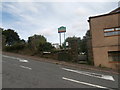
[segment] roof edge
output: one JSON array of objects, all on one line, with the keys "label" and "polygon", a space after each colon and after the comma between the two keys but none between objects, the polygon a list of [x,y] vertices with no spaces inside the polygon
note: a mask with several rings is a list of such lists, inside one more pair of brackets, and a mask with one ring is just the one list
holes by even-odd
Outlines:
[{"label": "roof edge", "polygon": [[101,15],[89,17],[89,19],[100,17],[109,15],[118,14],[120,13],[120,12],[115,12],[117,13],[110,13]]}]

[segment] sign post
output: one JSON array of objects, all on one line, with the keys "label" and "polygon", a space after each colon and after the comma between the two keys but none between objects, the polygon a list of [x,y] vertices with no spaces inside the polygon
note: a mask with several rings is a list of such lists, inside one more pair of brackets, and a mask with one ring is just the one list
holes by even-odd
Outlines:
[{"label": "sign post", "polygon": [[[58,27],[58,31],[60,40],[60,49],[61,47],[61,33],[64,33],[64,43],[65,41],[65,37],[66,27],[62,26],[59,28]],[[65,46],[66,48],[66,45]]]},{"label": "sign post", "polygon": [[64,42],[65,46],[64,46],[66,50],[66,46],[65,37],[65,31],[64,34]]},{"label": "sign post", "polygon": [[59,33],[60,43],[60,49],[61,47],[61,33]]}]

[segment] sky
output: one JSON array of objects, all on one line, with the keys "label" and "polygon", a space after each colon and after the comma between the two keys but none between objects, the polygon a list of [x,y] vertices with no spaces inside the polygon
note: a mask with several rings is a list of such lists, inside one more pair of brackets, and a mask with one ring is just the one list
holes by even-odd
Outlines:
[{"label": "sky", "polygon": [[[18,0],[15,1],[13,0],[10,3],[10,0],[9,1],[5,0],[0,3],[0,16],[2,20],[1,22],[0,20],[0,27],[4,28],[5,29],[12,29],[16,31],[19,35],[21,39],[29,40],[27,38],[35,34],[40,35],[42,35],[46,37],[48,42],[55,43],[59,43],[59,39],[58,28],[62,26],[65,26],[66,28],[66,38],[69,37],[74,37],[72,36],[80,37],[82,38],[85,34],[88,29],[89,31],[89,25],[88,21],[89,17],[99,15],[108,13],[118,7],[118,0],[111,2],[111,0],[103,0],[99,2],[99,0],[97,2],[93,0],[92,2],[88,1],[79,1],[73,0],[69,1],[67,0],[65,3],[65,0],[63,1],[48,1],[43,1],[39,2],[38,0],[36,2],[31,0],[22,1]],[[62,43],[63,41],[63,35],[65,34],[62,34]]]}]

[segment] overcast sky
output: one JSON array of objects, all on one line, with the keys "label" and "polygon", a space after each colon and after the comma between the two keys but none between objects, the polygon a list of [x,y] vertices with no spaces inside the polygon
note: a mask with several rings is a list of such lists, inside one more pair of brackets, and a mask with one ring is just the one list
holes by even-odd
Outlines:
[{"label": "overcast sky", "polygon": [[[0,8],[2,8],[2,10],[0,10],[0,12],[2,16],[2,22],[0,22],[0,26],[4,28],[4,29],[8,29],[9,28],[15,30],[19,35],[21,39],[23,39],[27,40],[29,36],[36,34],[44,35],[47,39],[48,42],[55,43],[59,43],[59,41],[58,28],[61,26],[65,26],[67,30],[66,35],[66,37],[70,37],[75,36],[80,37],[82,38],[85,34],[86,32],[89,28],[89,24],[87,20],[88,20],[90,16],[94,16],[108,13],[118,7],[118,2],[77,2],[36,2],[30,2],[27,0],[27,2],[2,2],[2,5],[0,5]],[[104,1],[106,0],[102,0]],[[63,40],[62,41],[63,43]]]}]

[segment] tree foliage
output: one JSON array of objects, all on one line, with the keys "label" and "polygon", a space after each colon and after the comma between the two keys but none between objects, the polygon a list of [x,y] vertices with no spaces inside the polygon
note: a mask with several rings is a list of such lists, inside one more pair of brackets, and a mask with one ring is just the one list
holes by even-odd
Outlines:
[{"label": "tree foliage", "polygon": [[19,51],[24,49],[25,48],[25,44],[19,43],[15,43],[14,45],[10,46],[6,46],[5,49],[6,51],[13,52],[17,52],[18,54]]},{"label": "tree foliage", "polygon": [[29,48],[30,46],[31,50],[36,51],[38,50],[40,44],[42,44],[46,43],[46,38],[44,36],[40,35],[34,35],[28,38],[28,40]]},{"label": "tree foliage", "polygon": [[72,46],[73,43],[76,43],[74,41],[78,42],[77,43],[77,45],[76,46],[78,50],[79,53],[83,53],[87,54],[87,41],[90,36],[90,30],[88,30],[85,35],[84,37],[83,35],[83,39],[82,39],[78,37],[74,37],[76,36],[66,38],[65,42],[62,44],[64,45],[62,46],[65,47],[65,44],[66,41],[67,43],[68,41],[69,45],[70,49],[71,47],[75,48],[75,46]]},{"label": "tree foliage", "polygon": [[43,52],[44,51],[51,51],[54,47],[50,44],[52,43],[46,42],[44,43],[40,43],[39,46],[38,50]]},{"label": "tree foliage", "polygon": [[29,49],[30,52],[32,49],[32,53],[34,54],[38,53],[37,54],[40,52],[46,51],[50,51],[54,48],[51,43],[47,42],[46,38],[44,36],[40,35],[35,35],[28,37],[28,41],[27,43],[24,39],[20,39],[18,33],[11,29],[3,30],[5,29],[0,28],[0,30],[2,34],[2,42],[3,40],[2,45],[4,46],[4,50],[7,51],[12,52],[16,52],[18,53]]},{"label": "tree foliage", "polygon": [[90,30],[88,30],[85,35],[84,37],[83,35],[83,39],[82,39],[80,47],[81,47],[81,51],[85,53],[86,55],[88,50],[88,45],[87,44],[88,40],[90,37]]},{"label": "tree foliage", "polygon": [[15,44],[14,43],[19,41],[20,39],[18,33],[17,34],[14,30],[10,29],[7,29],[9,30],[3,30],[2,32],[2,36],[3,34],[6,38],[6,44],[10,46],[11,45]]},{"label": "tree foliage", "polygon": [[80,41],[80,38],[78,38],[74,36],[72,37],[65,38],[67,39],[64,41],[68,42],[72,42],[74,40],[78,40],[79,39]]},{"label": "tree foliage", "polygon": [[78,53],[80,51],[81,39],[82,38],[78,37],[72,36],[74,37],[70,37],[66,38],[65,42],[63,44],[64,48],[65,46],[66,41],[67,43],[68,41],[69,46],[68,44],[67,48],[76,49],[77,49]]},{"label": "tree foliage", "polygon": [[[23,38],[22,41],[19,37],[18,33],[11,29],[4,30],[3,28],[0,28],[0,35],[2,32],[2,42],[1,42],[3,47],[3,51],[4,50],[12,52],[18,52],[16,53],[26,52],[32,52],[29,54],[34,55],[42,55],[42,52],[51,52],[54,48],[51,43],[47,42],[46,38],[44,36],[40,35],[35,35],[28,37],[28,41],[26,42]],[[62,59],[60,60],[71,60],[76,61],[78,56],[78,53],[85,53],[87,56],[89,52],[88,49],[89,47],[90,49],[90,43],[87,43],[90,39],[89,40],[90,36],[90,30],[88,30],[85,35],[85,37],[84,35],[82,40],[80,37],[74,37],[76,36],[66,38],[65,42],[63,43],[62,47],[66,48],[66,43],[67,41],[69,45],[68,47],[67,45],[67,48],[72,48],[70,49],[66,49],[62,51],[64,52],[60,51],[56,56],[60,58]],[[1,40],[1,36],[0,38]]]},{"label": "tree foliage", "polygon": [[2,37],[2,48],[4,51],[5,46],[6,42],[5,44],[6,40],[6,38],[3,34]]},{"label": "tree foliage", "polygon": [[23,40],[20,40],[18,33],[11,29],[3,30],[5,29],[0,28],[1,31],[2,29],[2,46],[3,50],[8,51],[13,51],[11,52],[15,51],[19,52],[17,51],[24,49],[26,45],[24,44],[26,44],[25,40],[21,39]]}]

